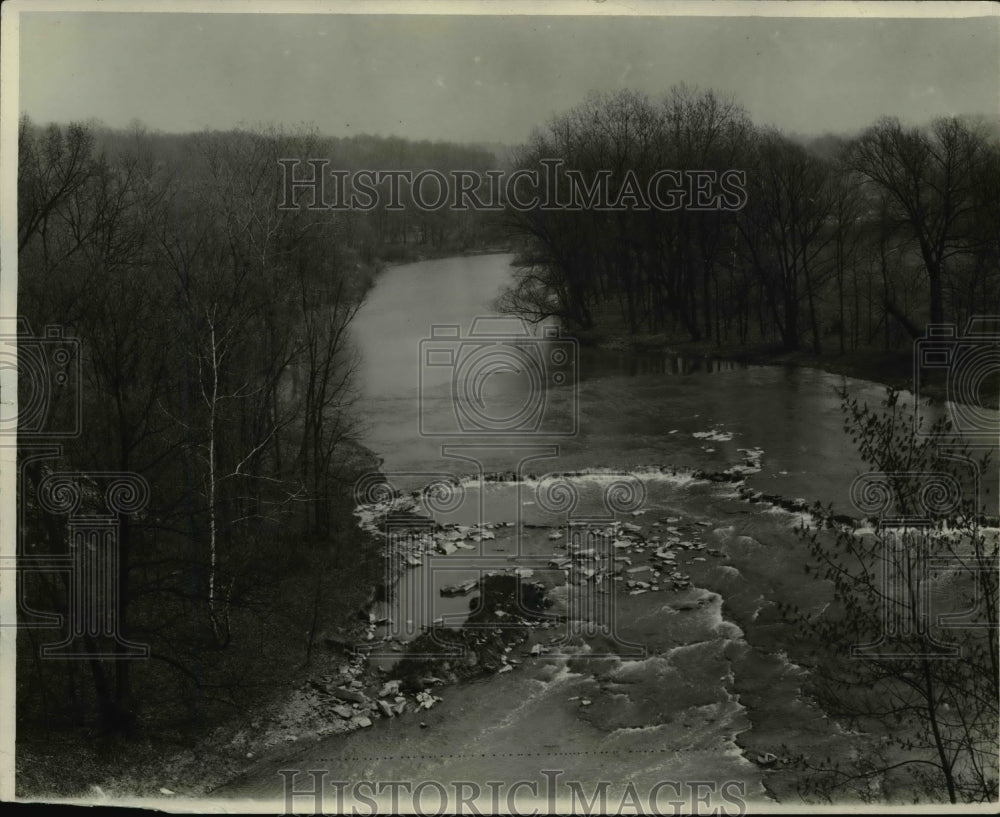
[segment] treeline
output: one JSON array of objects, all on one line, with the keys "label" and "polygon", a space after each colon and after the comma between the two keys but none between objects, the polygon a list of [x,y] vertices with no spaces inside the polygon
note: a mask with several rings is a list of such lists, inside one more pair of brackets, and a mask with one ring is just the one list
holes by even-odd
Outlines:
[{"label": "treeline", "polygon": [[[431,211],[415,206],[408,185],[402,184],[401,209],[391,209],[387,185],[379,185],[380,198],[371,210],[344,210],[341,219],[344,228],[341,240],[354,249],[363,262],[372,264],[417,259],[425,255],[437,256],[502,246],[506,240],[502,219],[496,213],[452,210],[446,207]],[[297,131],[302,138],[299,143],[287,145],[290,152],[277,158],[299,162],[291,177],[310,179],[314,173],[308,162],[315,159],[327,161],[326,170],[353,174],[358,170],[409,171],[415,174],[428,169],[447,174],[455,170],[467,170],[480,174],[497,166],[498,159],[493,149],[443,141],[411,140],[399,137],[363,134],[349,137],[330,137],[303,127]],[[191,172],[189,157],[200,149],[196,145],[205,135],[144,133],[144,138],[159,161],[180,173]],[[99,147],[119,145],[128,138],[127,133],[91,127]],[[292,200],[305,209],[313,202],[309,193],[297,190]],[[332,200],[335,183],[331,177],[326,179],[327,198]],[[284,174],[276,161],[273,171],[283,180]],[[238,130],[227,135],[233,138],[241,138]],[[262,133],[273,132],[273,128],[265,128]]]},{"label": "treeline", "polygon": [[[510,210],[507,222],[521,241],[516,282],[501,298],[500,308],[538,319],[554,315],[582,333],[662,333],[675,338],[731,344],[763,343],[822,352],[896,347],[921,332],[925,322],[955,321],[1000,308],[1000,139],[984,123],[962,118],[939,119],[922,129],[884,118],[854,138],[826,137],[805,141],[754,124],[743,107],[716,94],[677,87],[659,102],[629,91],[593,96],[536,132],[515,158],[519,168],[544,172],[543,160],[559,160],[591,181],[608,170],[609,200],[617,202],[630,169],[643,190],[660,171],[745,171],[745,205],[738,209],[695,209],[697,190],[680,184],[677,209],[651,207]],[[557,184],[564,200],[570,199],[572,183],[564,174]],[[660,182],[663,199],[671,185]]]},{"label": "treeline", "polygon": [[[388,182],[375,186],[379,193],[375,208],[358,219],[364,224],[365,247],[382,260],[393,261],[417,259],[426,255],[442,256],[476,250],[506,247],[508,240],[501,214],[473,209],[459,210],[445,206],[435,209],[423,209],[415,205],[410,185],[400,184],[402,209],[392,209]],[[327,152],[320,155],[331,157],[331,167],[346,170],[411,171],[414,175],[430,169],[449,176],[454,171],[468,171],[484,179],[487,171],[497,169],[499,159],[491,149],[445,142],[411,141],[401,137],[360,136],[327,140]],[[430,196],[436,193],[433,183],[427,186]]]},{"label": "treeline", "polygon": [[[35,334],[20,341],[20,357],[19,544],[26,559],[69,558],[73,516],[113,513],[118,539],[118,567],[95,561],[93,569],[114,570],[110,629],[73,619],[73,576],[62,569],[29,570],[21,578],[21,620],[44,625],[29,610],[62,614],[65,626],[26,627],[19,642],[18,705],[22,728],[98,723],[104,732],[127,734],[154,723],[189,726],[244,707],[273,677],[309,659],[319,631],[355,612],[383,571],[377,554],[361,537],[351,515],[350,488],[358,473],[373,466],[358,437],[353,377],[357,360],[348,332],[378,268],[396,244],[475,246],[484,240],[475,222],[437,214],[280,210],[279,158],[327,157],[347,168],[394,161],[422,166],[487,160],[487,153],[452,146],[368,137],[333,141],[307,131],[249,130],[179,136],[74,125],[39,127],[26,118],[20,122],[18,180],[19,311]],[[109,475],[136,473],[148,484],[148,504],[134,515],[109,509],[101,492]],[[72,513],[62,513],[39,495],[59,472],[71,474],[84,500]],[[68,647],[80,660],[45,660],[40,650],[78,627]],[[115,640],[150,646],[150,661],[114,660]]]}]

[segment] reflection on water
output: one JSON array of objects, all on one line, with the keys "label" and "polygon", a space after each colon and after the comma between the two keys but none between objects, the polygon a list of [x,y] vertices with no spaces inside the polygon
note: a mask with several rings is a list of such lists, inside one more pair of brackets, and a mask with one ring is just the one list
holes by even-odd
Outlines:
[{"label": "reflection on water", "polygon": [[709,374],[742,370],[747,368],[746,364],[734,361],[724,360],[702,355],[687,355],[664,351],[631,350],[625,351],[614,351],[590,348],[580,353],[585,363],[582,367],[585,373],[599,373],[611,370],[627,376],[633,376],[650,374],[683,376],[703,373]]},{"label": "reflection on water", "polygon": [[[519,338],[510,326],[504,335],[487,338],[472,325],[474,317],[490,314],[491,303],[509,277],[509,256],[495,255],[424,262],[390,269],[380,278],[353,331],[361,354],[360,383],[367,444],[381,456],[388,471],[444,471],[467,474],[474,470],[466,460],[445,456],[442,446],[489,445],[484,471],[513,469],[520,455],[515,447],[542,442],[557,446],[557,457],[538,466],[545,472],[596,467],[627,468],[665,463],[685,467],[723,468],[741,459],[740,448],[765,448],[763,488],[796,494],[844,497],[858,463],[844,452],[838,402],[833,391],[842,379],[819,372],[744,366],[730,362],[658,352],[628,352],[579,347],[564,338],[546,338],[538,328],[530,339]],[[728,439],[718,442],[694,435],[725,427]]]},{"label": "reflection on water", "polygon": [[[850,447],[836,390],[846,383],[862,401],[875,406],[885,394],[883,386],[807,368],[758,366],[652,351],[634,352],[578,347],[566,338],[548,338],[538,326],[530,338],[518,338],[515,323],[490,336],[472,325],[475,317],[492,315],[491,304],[510,277],[510,255],[488,255],[428,261],[389,269],[379,279],[353,330],[362,359],[359,373],[365,440],[391,471],[444,471],[466,475],[474,470],[466,460],[446,455],[443,446],[491,446],[486,471],[516,468],[519,455],[516,446],[546,442],[557,447],[557,457],[538,466],[551,471],[606,467],[623,469],[666,464],[715,470],[742,461],[742,449],[763,448],[762,470],[751,479],[752,487],[771,493],[833,503],[838,511],[850,513],[849,488],[854,477],[869,470]],[[552,353],[565,349],[569,357],[554,362]]]}]

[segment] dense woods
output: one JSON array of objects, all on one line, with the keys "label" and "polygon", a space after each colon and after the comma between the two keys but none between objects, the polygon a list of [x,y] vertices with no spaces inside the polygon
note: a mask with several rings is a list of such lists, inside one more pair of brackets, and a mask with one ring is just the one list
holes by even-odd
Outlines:
[{"label": "dense woods", "polygon": [[[25,631],[18,701],[24,724],[53,726],[98,723],[103,732],[131,734],[144,724],[187,723],[244,708],[286,662],[307,662],[321,627],[347,618],[361,606],[383,568],[354,525],[348,498],[356,474],[376,464],[357,442],[358,418],[352,411],[356,357],[347,331],[378,269],[386,260],[460,251],[484,245],[488,226],[474,213],[280,211],[279,158],[325,156],[345,167],[486,165],[492,155],[474,148],[368,137],[331,141],[306,131],[251,130],[178,136],[77,125],[38,127],[25,118],[20,125],[18,190],[19,310],[40,340],[22,343],[22,357],[58,346],[73,354],[61,367],[75,376],[57,386],[52,365],[22,366],[21,404],[49,399],[47,410],[20,449],[21,542],[26,558],[66,555],[72,521],[65,508],[36,500],[58,472],[71,472],[84,498],[73,514],[106,514],[101,475],[135,473],[145,481],[148,503],[131,514],[113,511],[119,538],[113,627],[82,634],[74,648],[80,660],[45,661],[39,651],[62,636],[50,620]],[[37,570],[22,577],[23,611],[69,614],[71,579],[56,570]],[[123,642],[148,646],[151,661],[115,660],[114,632]],[[46,326],[58,327],[59,337],[44,339]]]},{"label": "dense woods", "polygon": [[[776,344],[787,350],[806,348],[814,352],[895,349],[908,343],[928,321],[964,323],[970,315],[998,309],[1000,292],[1000,140],[984,123],[963,118],[939,119],[925,127],[910,127],[887,117],[853,138],[829,136],[804,140],[753,123],[744,108],[713,93],[678,86],[660,101],[629,91],[594,96],[537,131],[515,158],[519,167],[542,170],[542,160],[559,160],[591,177],[607,169],[612,202],[620,196],[630,168],[644,189],[657,171],[744,171],[746,199],[742,209],[696,209],[695,190],[688,185],[677,209],[633,207],[616,211],[589,209],[510,211],[509,224],[522,241],[517,282],[500,301],[501,308],[539,318],[555,315],[583,333],[648,333],[721,344]],[[572,192],[565,174],[559,184],[567,200]]]}]

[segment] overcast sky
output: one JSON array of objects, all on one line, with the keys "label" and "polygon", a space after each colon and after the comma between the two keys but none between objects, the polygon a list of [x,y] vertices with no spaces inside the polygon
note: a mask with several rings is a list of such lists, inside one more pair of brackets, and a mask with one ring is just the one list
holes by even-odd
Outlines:
[{"label": "overcast sky", "polygon": [[153,129],[176,132],[267,123],[311,123],[330,135],[366,133],[459,141],[518,143],[554,113],[573,107],[590,89],[605,91],[626,87],[658,96],[680,81],[730,94],[745,105],[755,120],[805,134],[854,131],[886,113],[917,123],[941,114],[996,114],[1000,108],[1000,30],[997,19],[935,20],[855,20],[756,18],[437,17],[140,13],[24,13],[21,18],[20,109],[38,122],[98,119],[115,127],[137,118]]}]

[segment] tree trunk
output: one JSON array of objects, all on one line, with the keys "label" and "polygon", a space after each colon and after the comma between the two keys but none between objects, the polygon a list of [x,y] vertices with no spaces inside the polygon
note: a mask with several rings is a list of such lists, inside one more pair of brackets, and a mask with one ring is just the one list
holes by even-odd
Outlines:
[{"label": "tree trunk", "polygon": [[934,262],[928,266],[929,293],[930,301],[930,323],[939,324],[944,322],[942,279],[940,263]]}]

